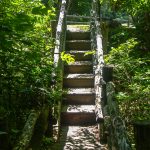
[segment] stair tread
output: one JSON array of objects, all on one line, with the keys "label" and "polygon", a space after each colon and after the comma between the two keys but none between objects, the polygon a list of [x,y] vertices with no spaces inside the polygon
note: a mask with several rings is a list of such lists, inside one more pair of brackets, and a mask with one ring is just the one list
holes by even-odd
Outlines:
[{"label": "stair tread", "polygon": [[68,94],[95,94],[94,88],[70,88],[66,89],[67,93]]},{"label": "stair tread", "polygon": [[[66,53],[73,55],[73,56],[76,62],[77,61],[92,61],[92,59],[93,55],[90,55],[90,51],[91,50],[84,50],[82,51],[78,50],[80,51],[76,50],[68,50],[70,51],[66,51]],[[88,54],[89,52],[89,55],[86,54]]]},{"label": "stair tread", "polygon": [[80,30],[75,30],[77,31],[73,30],[67,30],[67,33],[92,33],[90,31]]},{"label": "stair tread", "polygon": [[66,41],[66,49],[67,51],[72,49],[77,50],[83,50],[88,49],[86,50],[91,50],[91,41],[89,40],[70,40]]},{"label": "stair tread", "polygon": [[56,150],[75,150],[100,150],[102,146],[100,143],[99,130],[97,125],[94,125],[90,126],[61,126],[61,132],[60,137],[58,143],[52,144],[51,149]]},{"label": "stair tread", "polygon": [[[67,31],[74,32],[78,32],[76,31],[81,32],[85,31],[86,33],[86,31],[89,32],[90,32],[90,22],[86,22],[86,26],[85,24],[80,25],[82,24],[77,24],[73,23],[75,24],[69,24],[71,25],[67,24]],[[84,25],[84,29],[83,27]],[[80,23],[81,23],[81,22],[80,21]]]},{"label": "stair tread", "polygon": [[67,31],[66,38],[66,40],[90,40],[90,32],[80,31],[82,32],[76,31],[78,32],[74,31],[74,32]]},{"label": "stair tread", "polygon": [[64,65],[92,65],[92,62],[90,61],[77,61],[67,64]]},{"label": "stair tread", "polygon": [[92,125],[96,124],[96,116],[95,112],[61,112],[61,125],[74,125],[72,126],[79,125],[84,125],[89,126],[87,125]]},{"label": "stair tread", "polygon": [[91,113],[95,112],[95,105],[64,105],[62,111],[62,112],[71,113],[81,113],[82,112]]},{"label": "stair tread", "polygon": [[67,53],[74,54],[78,54],[79,53],[84,54],[91,51],[92,50],[71,50],[66,52]]},{"label": "stair tread", "polygon": [[92,41],[90,40],[67,40],[65,41],[69,43],[78,42],[84,42],[88,43]]},{"label": "stair tread", "polygon": [[[98,126],[97,125],[93,125],[91,126],[86,127],[88,126],[62,126],[61,130],[62,132],[60,133],[63,133],[67,131],[67,135],[75,138],[76,139],[82,139],[79,137],[84,135],[85,136],[81,138],[84,138],[87,136],[91,136],[86,133],[88,132],[84,132],[83,131],[92,130],[92,132],[89,132],[92,134],[93,132],[93,136],[95,132],[98,133]],[[66,141],[69,141],[69,138],[67,138]],[[83,132],[83,133],[79,134],[79,132]],[[63,135],[64,134],[59,135],[62,137]],[[94,129],[95,131],[96,132],[93,131]],[[61,139],[64,140],[66,139]],[[76,135],[77,134],[79,135]]]},{"label": "stair tread", "polygon": [[80,50],[72,49],[68,49],[70,50],[66,50],[66,53],[72,53],[73,52],[75,54],[81,53],[82,54],[88,52],[92,51],[90,50],[92,49],[80,49],[82,50],[78,49]]},{"label": "stair tread", "polygon": [[89,79],[93,79],[94,77],[94,75],[92,74],[67,74],[63,76],[65,77],[63,78],[70,79],[86,79],[84,78]]},{"label": "stair tread", "polygon": [[65,105],[68,105],[66,104],[71,105],[95,105],[95,94],[93,93],[72,93],[74,94],[69,94],[63,95],[63,99],[62,103]]}]

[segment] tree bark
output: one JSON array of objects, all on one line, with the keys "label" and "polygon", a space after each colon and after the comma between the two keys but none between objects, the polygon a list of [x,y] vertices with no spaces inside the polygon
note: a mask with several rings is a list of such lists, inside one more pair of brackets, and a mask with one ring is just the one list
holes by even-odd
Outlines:
[{"label": "tree bark", "polygon": [[30,141],[32,137],[34,129],[36,123],[38,118],[39,118],[40,112],[39,110],[32,110],[25,125],[22,133],[20,137],[19,141],[15,147],[14,146],[13,150],[26,150],[28,147],[30,143]]}]

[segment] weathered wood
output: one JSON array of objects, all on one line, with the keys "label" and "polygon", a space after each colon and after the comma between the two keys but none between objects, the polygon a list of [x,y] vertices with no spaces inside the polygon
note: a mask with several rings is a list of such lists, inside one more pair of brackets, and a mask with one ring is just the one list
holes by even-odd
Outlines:
[{"label": "weathered wood", "polygon": [[103,38],[103,48],[104,54],[108,54],[108,38],[109,30],[108,21],[104,21],[101,23],[101,27]]},{"label": "weathered wood", "polygon": [[105,107],[105,120],[104,118],[105,125],[108,130],[109,135],[108,138],[108,144],[110,149],[117,150],[131,150],[131,146],[128,139],[125,126],[125,122],[124,121],[119,114],[119,110],[117,102],[114,99],[115,91],[114,84],[112,82],[108,82],[106,85],[107,99],[107,105]]},{"label": "weathered wood", "polygon": [[150,150],[150,120],[146,120],[144,121],[145,120],[141,121],[134,122],[133,127],[134,125],[134,133],[136,145],[136,150]]},{"label": "weathered wood", "polygon": [[91,23],[89,22],[79,22],[71,21],[67,21],[67,24],[70,25],[89,25]]},{"label": "weathered wood", "polygon": [[106,83],[104,81],[104,84],[102,86],[102,106],[105,106],[107,103],[106,88]]},{"label": "weathered wood", "polygon": [[103,121],[102,104],[102,86],[103,82],[102,73],[103,69],[102,69],[104,64],[103,53],[102,40],[102,36],[100,28],[99,14],[97,13],[99,9],[99,1],[95,0],[93,0],[92,9],[92,17],[91,29],[92,45],[92,49],[96,50],[96,52],[94,56],[94,68],[93,68],[95,76],[95,81],[94,86],[96,97],[95,102],[96,108],[95,110],[97,122],[101,122]]},{"label": "weathered wood", "polygon": [[57,23],[59,23],[55,20],[51,20],[50,25],[51,23],[51,28],[52,32],[51,30],[51,36],[52,38],[56,38],[56,31]]},{"label": "weathered wood", "polygon": [[57,69],[58,66],[60,61],[59,57],[60,59],[60,54],[62,51],[64,47],[65,32],[66,30],[66,21],[65,23],[66,19],[65,21],[66,17],[66,8],[67,2],[66,0],[62,0],[62,2],[60,12],[57,26],[56,35],[55,45],[54,54],[54,64]]},{"label": "weathered wood", "polygon": [[102,103],[104,107],[107,103],[106,88],[106,83],[110,81],[112,81],[113,77],[113,66],[108,65],[104,65],[106,66],[103,66],[102,71],[102,75],[104,82],[102,86]]},{"label": "weathered wood", "polygon": [[40,112],[39,110],[32,110],[28,118],[23,130],[19,140],[17,144],[13,149],[14,150],[26,150],[28,147],[33,134],[34,128],[38,118],[39,118]]},{"label": "weathered wood", "polygon": [[113,82],[110,82],[106,84],[106,91],[107,99],[108,111],[110,116],[114,117],[119,115],[118,105],[117,105],[115,100],[114,102],[115,88]]},{"label": "weathered wood", "polygon": [[[62,0],[61,5],[59,17],[56,31],[55,45],[54,54],[54,67],[55,67],[57,71],[55,71],[55,75],[60,78],[62,78],[63,70],[62,62],[60,58],[60,55],[63,50],[65,50],[65,46],[66,30],[66,19],[67,3],[69,1],[65,0]],[[56,132],[58,133],[56,138],[57,138],[56,140],[60,139],[59,138],[60,128],[60,121],[61,105],[61,97],[60,100],[59,99],[57,107],[54,107],[54,112],[57,112],[58,114],[57,123],[57,127]],[[60,88],[61,90],[62,88],[62,81],[60,81],[56,86]]]},{"label": "weathered wood", "polygon": [[111,65],[106,65],[104,66],[103,67],[103,71],[102,72],[103,74],[102,75],[105,82],[108,82],[113,80],[113,66]]},{"label": "weathered wood", "polygon": [[91,19],[91,16],[86,16],[74,15],[67,15],[67,18],[80,18]]},{"label": "weathered wood", "polygon": [[39,150],[40,148],[40,146],[42,142],[43,134],[44,136],[48,127],[48,124],[50,124],[53,122],[50,122],[48,117],[49,115],[49,106],[44,106],[46,107],[43,107],[39,116],[39,117],[36,122],[35,127],[34,125],[33,135],[30,141],[30,143],[28,149],[30,149],[30,148],[34,150],[35,148],[35,150]]}]

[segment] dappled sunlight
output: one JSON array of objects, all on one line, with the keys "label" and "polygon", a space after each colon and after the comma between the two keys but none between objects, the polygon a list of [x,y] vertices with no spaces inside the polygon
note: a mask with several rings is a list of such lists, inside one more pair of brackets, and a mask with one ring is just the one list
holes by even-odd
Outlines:
[{"label": "dappled sunlight", "polygon": [[65,76],[68,78],[84,78],[82,77],[87,78],[93,78],[93,74],[69,74]]},{"label": "dappled sunlight", "polygon": [[68,129],[67,133],[66,142],[63,149],[66,150],[76,150],[74,149],[78,150],[82,149],[83,150],[99,150],[101,145],[100,146],[98,128],[95,124],[95,126],[81,127],[83,126],[78,127],[80,126],[69,126]]},{"label": "dappled sunlight", "polygon": [[90,30],[90,26],[88,25],[67,25],[67,30],[73,32],[74,31],[78,32],[76,31],[80,32],[83,31],[81,32],[89,31]]},{"label": "dappled sunlight", "polygon": [[93,105],[69,105],[65,108],[66,110],[66,112],[94,112],[95,110],[95,106]]}]

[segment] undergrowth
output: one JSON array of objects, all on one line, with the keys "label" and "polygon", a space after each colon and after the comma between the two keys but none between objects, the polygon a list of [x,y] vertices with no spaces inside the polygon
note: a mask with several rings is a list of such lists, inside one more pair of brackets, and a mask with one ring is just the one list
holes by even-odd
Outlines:
[{"label": "undergrowth", "polygon": [[134,29],[125,28],[121,27],[122,28],[115,29],[111,31],[110,35],[109,46],[110,52],[109,54],[105,56],[105,62],[108,64],[113,64],[114,66],[114,82],[116,86],[116,100],[118,101],[120,110],[123,117],[128,125],[130,125],[128,132],[130,136],[130,137],[133,141],[133,129],[131,128],[131,124],[136,121],[141,120],[149,120],[150,118],[150,113],[149,115],[150,109],[150,66],[149,68],[150,60],[150,52],[141,51],[139,48],[140,46],[135,34]]}]

